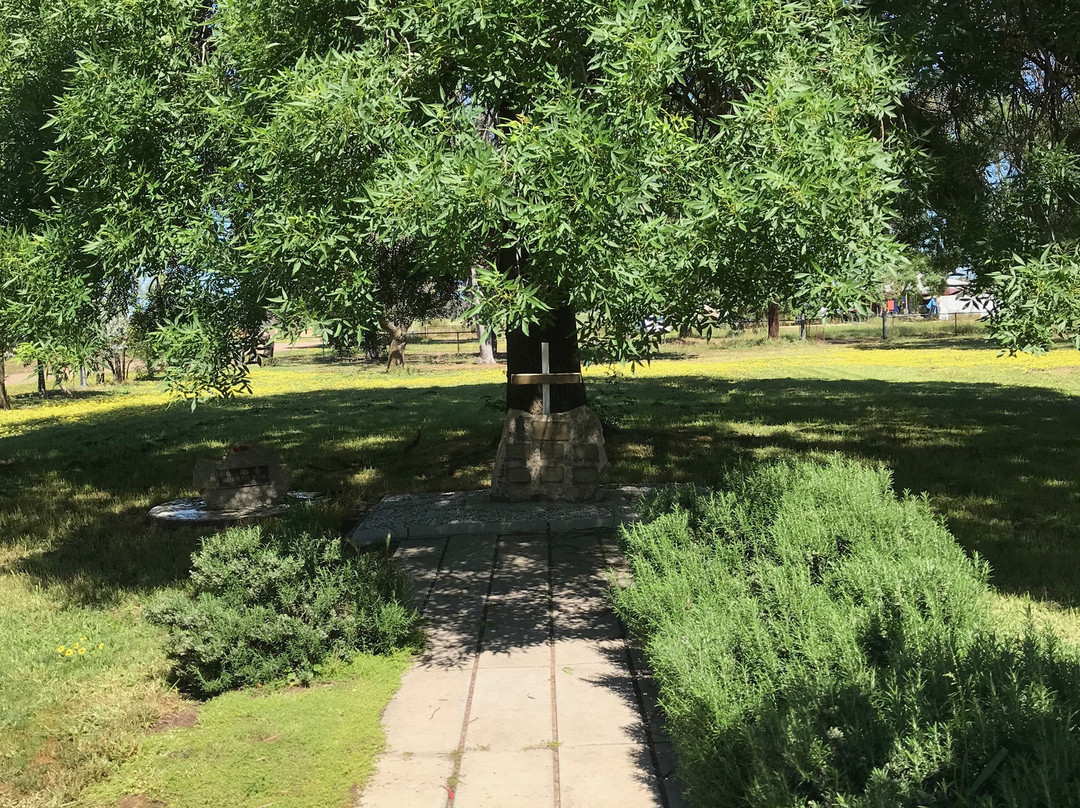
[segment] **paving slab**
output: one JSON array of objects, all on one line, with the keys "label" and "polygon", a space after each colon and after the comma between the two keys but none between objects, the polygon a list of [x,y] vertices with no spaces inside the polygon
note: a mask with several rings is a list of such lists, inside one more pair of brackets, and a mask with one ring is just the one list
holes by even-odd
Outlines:
[{"label": "paving slab", "polygon": [[368,781],[355,804],[357,808],[447,808],[448,790],[454,770],[454,760],[449,756],[425,756],[384,754],[378,764],[378,770]]},{"label": "paving slab", "polygon": [[556,696],[559,706],[559,740],[563,746],[574,746],[604,744],[634,744],[646,748],[644,741],[645,722],[631,675],[624,664],[610,661],[562,668],[555,673]]},{"label": "paving slab", "polygon": [[551,668],[549,664],[542,667],[526,668],[480,668],[477,673],[466,738],[466,747],[481,747],[495,750],[518,751],[539,745],[543,746],[554,741],[552,703]]},{"label": "paving slab", "polygon": [[420,540],[402,543],[395,553],[395,559],[409,575],[414,587],[414,598],[418,608],[422,608],[436,579],[440,560],[446,550],[447,538],[432,540]]},{"label": "paving slab", "polygon": [[682,808],[673,750],[662,731],[653,682],[642,656],[629,646],[625,629],[609,603],[610,571],[626,572],[609,533],[461,535],[435,539],[406,539],[399,544],[395,557],[414,579],[428,642],[383,715],[388,746],[354,808],[504,808],[521,805],[561,808]]},{"label": "paving slab", "polygon": [[550,639],[550,615],[548,598],[531,592],[526,596],[505,595],[496,599],[494,595],[489,603],[484,619],[483,647],[480,654],[479,667],[550,667],[552,650]]},{"label": "paving slab", "polygon": [[515,808],[519,806],[552,806],[555,797],[553,752],[545,747],[540,749],[505,751],[466,750],[462,756],[461,770],[457,783],[453,805],[462,808]]},{"label": "paving slab", "polygon": [[[577,747],[559,747],[561,804],[570,808],[664,808],[664,802],[648,748],[636,743],[606,744]],[[603,776],[608,772],[618,772],[620,777]]]},{"label": "paving slab", "polygon": [[472,668],[460,668],[449,670],[434,666],[417,666],[406,673],[397,696],[387,707],[383,714],[383,724],[386,734],[388,752],[395,755],[423,755],[442,754],[448,757],[455,753],[460,744],[462,724],[473,675]]},{"label": "paving slab", "polygon": [[626,652],[626,642],[620,637],[596,639],[585,637],[563,637],[553,644],[556,669],[560,670],[567,667],[573,667],[616,661],[624,663]]}]

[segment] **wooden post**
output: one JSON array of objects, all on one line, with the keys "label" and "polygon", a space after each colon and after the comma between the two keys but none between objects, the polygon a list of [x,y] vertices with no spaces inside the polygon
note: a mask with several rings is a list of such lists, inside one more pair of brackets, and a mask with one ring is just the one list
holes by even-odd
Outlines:
[{"label": "wooden post", "polygon": [[534,324],[526,335],[521,329],[511,329],[506,334],[507,378],[507,408],[540,414],[542,405],[540,380],[528,386],[519,379],[516,383],[513,377],[540,376],[541,342],[548,342],[551,374],[575,374],[578,384],[552,382],[556,385],[551,391],[551,414],[568,412],[586,404],[585,386],[580,383],[580,361],[578,356],[576,334],[577,323],[572,310],[564,307],[554,311],[554,322],[544,325]]},{"label": "wooden post", "polygon": [[557,373],[551,373],[550,344],[545,341],[540,343],[541,351],[541,373],[511,374],[509,380],[511,386],[522,385],[537,385],[541,388],[542,404],[542,415],[551,415],[551,385],[580,385],[582,381],[581,372]]}]

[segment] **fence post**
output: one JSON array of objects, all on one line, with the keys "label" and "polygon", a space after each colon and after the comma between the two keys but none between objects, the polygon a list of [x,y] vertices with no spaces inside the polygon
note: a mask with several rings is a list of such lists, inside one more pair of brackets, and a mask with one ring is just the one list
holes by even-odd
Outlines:
[{"label": "fence post", "polygon": [[887,325],[887,311],[883,305],[881,316],[882,324],[882,340],[888,340]]},{"label": "fence post", "polygon": [[958,312],[954,312],[953,316],[954,324],[954,336],[958,335]]}]

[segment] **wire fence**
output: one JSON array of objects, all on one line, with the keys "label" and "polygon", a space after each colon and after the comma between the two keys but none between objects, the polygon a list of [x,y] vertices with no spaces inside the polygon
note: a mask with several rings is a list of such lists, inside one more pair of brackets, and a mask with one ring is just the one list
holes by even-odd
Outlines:
[{"label": "wire fence", "polygon": [[[853,315],[799,319],[782,319],[780,325],[782,335],[807,339],[833,339],[878,337],[939,336],[970,334],[979,331],[984,327],[983,318],[980,314],[959,312],[945,315],[903,314],[888,313],[883,324],[881,316],[860,317]],[[475,328],[464,324],[448,326],[421,326],[410,329],[407,340],[410,348],[457,355],[478,353],[478,336]],[[733,334],[762,331],[767,328],[766,320],[745,321],[733,330]],[[676,330],[659,335],[662,342],[681,336]],[[694,331],[689,336],[703,336]],[[325,354],[327,346],[320,346]]]},{"label": "wire fence", "polygon": [[477,351],[478,336],[475,328],[464,327],[460,328],[431,328],[425,327],[411,329],[408,333],[408,343],[413,346],[424,345],[449,348],[452,344],[455,354],[468,353],[473,353]]}]

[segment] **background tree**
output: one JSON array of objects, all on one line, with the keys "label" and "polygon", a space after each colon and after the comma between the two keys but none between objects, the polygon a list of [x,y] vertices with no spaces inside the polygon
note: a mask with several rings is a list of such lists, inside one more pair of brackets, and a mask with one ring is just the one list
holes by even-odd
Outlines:
[{"label": "background tree", "polygon": [[[37,367],[39,392],[45,394],[45,374],[51,372],[61,388],[71,369],[86,360],[95,349],[94,310],[83,278],[67,274],[49,260],[59,249],[49,241],[52,233],[34,238],[25,233],[0,231],[0,373],[3,376],[3,357],[14,354],[22,364],[33,364]],[[11,407],[5,390],[3,399]]]},{"label": "background tree", "polygon": [[925,254],[915,254],[911,260],[900,263],[886,271],[883,276],[883,287],[884,297],[907,301],[909,307],[921,309],[924,294],[935,296],[942,294],[946,287],[947,274],[939,263],[933,261]]},{"label": "background tree", "polygon": [[[43,226],[59,235],[54,241],[63,248],[47,259],[70,277],[82,277],[100,323],[128,317],[149,287],[156,326],[154,341],[178,391],[229,393],[245,389],[244,363],[257,353],[267,316],[265,300],[273,291],[243,282],[237,269],[240,258],[234,246],[240,224],[230,218],[221,189],[234,181],[227,171],[232,158],[220,124],[211,116],[213,86],[204,83],[200,71],[212,57],[207,24],[213,12],[212,4],[191,0],[124,3],[89,2],[104,22],[85,27],[48,124],[54,140],[44,165],[53,200],[42,216]],[[42,15],[66,15],[65,4],[44,2],[39,8]],[[202,378],[193,384],[188,376],[197,372]]]},{"label": "background tree", "polygon": [[1074,0],[913,0],[871,0],[868,7],[882,19],[909,80],[897,120],[922,153],[905,171],[911,193],[904,200],[903,238],[935,263],[942,275],[967,267],[977,272],[982,287],[995,292],[996,308],[990,324],[994,334],[1010,350],[1042,350],[1055,338],[1080,335],[1080,264],[1077,257],[1080,220],[1080,5]]}]

